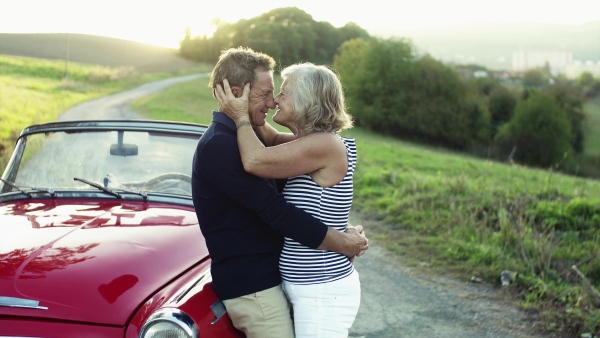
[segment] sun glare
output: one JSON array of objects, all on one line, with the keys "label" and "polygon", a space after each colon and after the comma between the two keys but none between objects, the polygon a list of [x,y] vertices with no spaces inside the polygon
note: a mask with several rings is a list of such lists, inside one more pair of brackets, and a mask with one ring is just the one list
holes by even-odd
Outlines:
[{"label": "sun glare", "polygon": [[425,29],[479,23],[532,22],[579,24],[600,20],[600,0],[503,0],[453,0],[348,0],[344,1],[332,0],[268,0],[243,1],[239,0],[224,0],[208,2],[195,0],[43,0],[0,0],[0,33],[80,33],[114,37],[168,47],[177,48],[186,28],[195,36],[211,36],[215,29],[214,19],[232,23],[242,19],[248,19],[277,8],[296,7],[305,11],[317,21],[326,21],[337,27],[353,21],[373,35],[386,35]]}]

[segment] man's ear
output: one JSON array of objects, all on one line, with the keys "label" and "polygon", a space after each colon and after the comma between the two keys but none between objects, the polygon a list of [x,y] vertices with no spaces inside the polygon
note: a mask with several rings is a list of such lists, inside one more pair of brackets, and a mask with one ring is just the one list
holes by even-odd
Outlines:
[{"label": "man's ear", "polygon": [[239,87],[235,86],[231,87],[231,90],[234,96],[234,97],[238,98],[242,96],[242,91]]}]

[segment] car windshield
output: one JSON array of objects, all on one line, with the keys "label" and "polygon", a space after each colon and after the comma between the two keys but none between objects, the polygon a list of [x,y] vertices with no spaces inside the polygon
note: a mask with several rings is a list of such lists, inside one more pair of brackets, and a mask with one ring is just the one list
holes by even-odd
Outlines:
[{"label": "car windshield", "polygon": [[27,135],[22,141],[25,146],[19,163],[12,163],[18,166],[13,184],[22,188],[43,188],[57,190],[72,190],[95,189],[83,181],[92,182],[112,190],[125,189],[140,191],[187,195],[191,195],[191,176],[193,155],[199,136],[133,131],[98,131],[90,132],[79,131],[75,132],[57,132]]}]

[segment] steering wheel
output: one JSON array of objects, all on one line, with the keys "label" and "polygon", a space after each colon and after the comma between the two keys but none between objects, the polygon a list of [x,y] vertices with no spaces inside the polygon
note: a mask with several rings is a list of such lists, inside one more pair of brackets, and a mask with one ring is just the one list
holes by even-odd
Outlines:
[{"label": "steering wheel", "polygon": [[[159,184],[163,183],[170,180],[176,180],[181,181],[188,184],[191,184],[191,176],[179,173],[166,173],[155,177],[146,182],[143,188],[145,190],[156,190],[152,189]],[[168,190],[174,190],[179,192],[184,190],[178,188],[169,188],[161,190],[162,191],[168,192]],[[186,194],[188,193],[184,191]]]}]

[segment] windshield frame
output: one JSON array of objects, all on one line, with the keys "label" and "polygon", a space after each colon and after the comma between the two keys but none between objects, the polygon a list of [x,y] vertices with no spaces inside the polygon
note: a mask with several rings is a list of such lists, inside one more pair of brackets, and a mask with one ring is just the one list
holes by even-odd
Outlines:
[{"label": "windshield frame", "polygon": [[[73,133],[90,132],[109,132],[113,131],[120,132],[145,132],[150,135],[171,136],[185,138],[189,137],[199,139],[207,129],[206,125],[184,122],[149,120],[86,120],[84,121],[62,121],[33,125],[24,129],[17,140],[11,157],[1,177],[5,180],[14,183],[27,145],[27,137],[36,134],[49,134],[59,132]],[[33,198],[73,198],[114,199],[116,197],[93,187],[82,189],[55,189],[51,187],[27,187],[23,189],[27,194],[17,190],[0,180],[0,202],[17,199],[18,200]],[[154,192],[149,192],[146,201],[153,201],[188,205],[192,205],[191,196]],[[121,195],[123,199],[144,201],[143,196],[118,188],[113,190]],[[46,192],[35,189],[52,188],[54,195],[52,196]],[[189,159],[191,165],[192,159]]]}]

